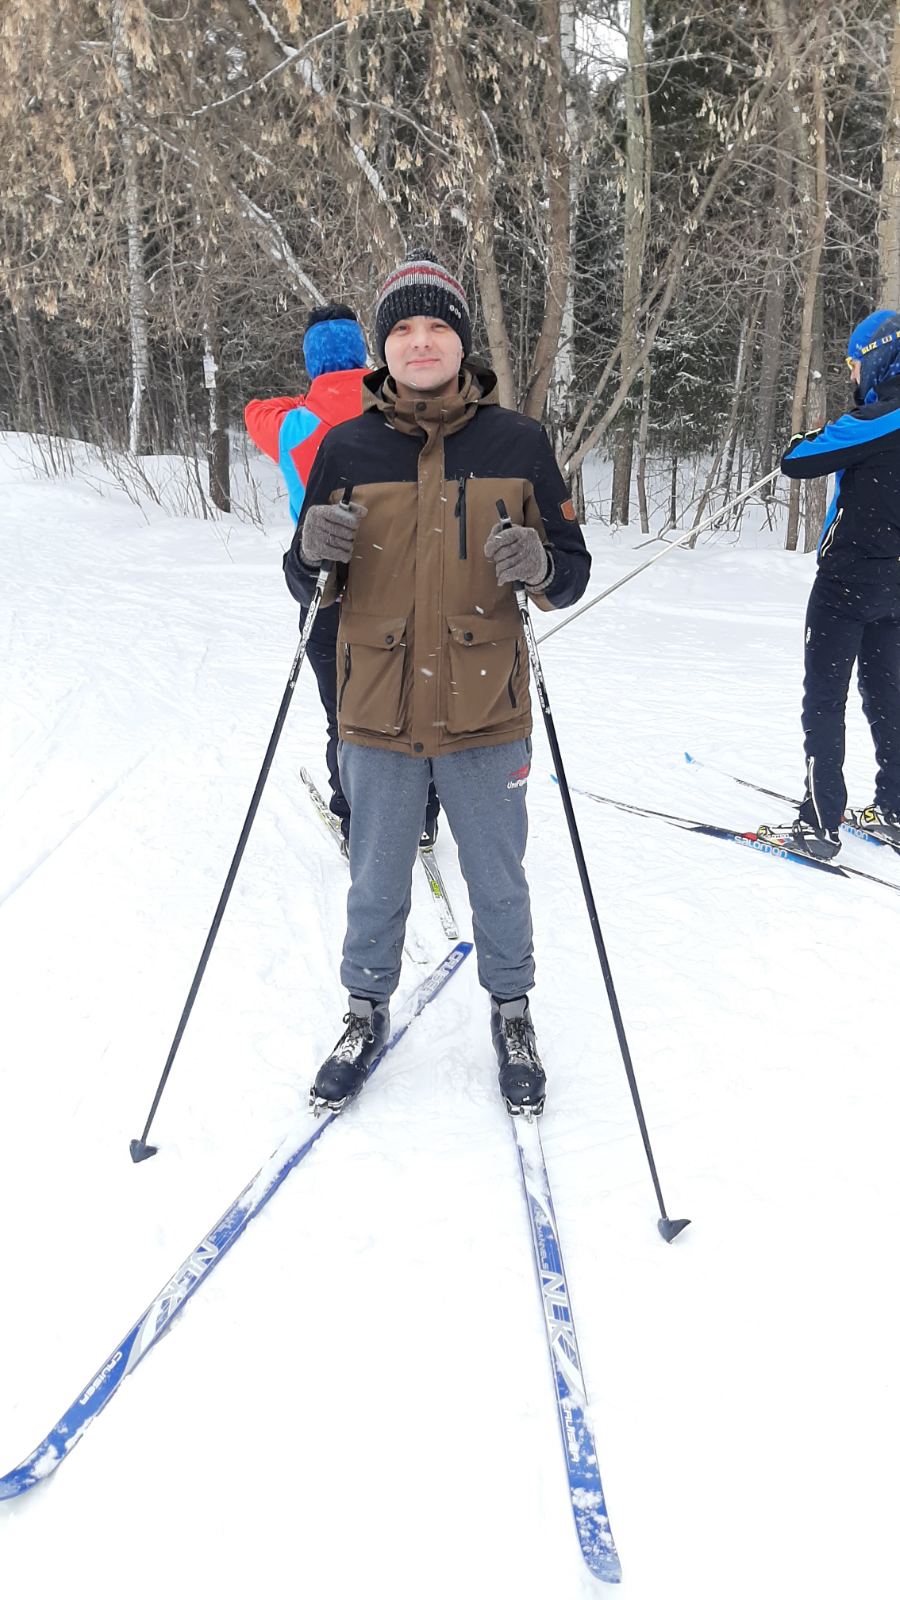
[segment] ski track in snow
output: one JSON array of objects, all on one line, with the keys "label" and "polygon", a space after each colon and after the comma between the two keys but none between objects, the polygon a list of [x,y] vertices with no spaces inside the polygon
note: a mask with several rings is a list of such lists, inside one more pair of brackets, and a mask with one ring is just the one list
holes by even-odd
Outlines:
[{"label": "ski track in snow", "polygon": [[[529,854],[538,967],[534,1012],[550,1085],[543,1134],[607,1501],[630,1600],[842,1600],[891,1592],[898,1424],[893,1277],[896,1230],[895,897],[574,798],[669,1214],[694,1219],[677,1243],[665,1247],[542,731],[535,731]],[[0,1325],[0,1471],[32,1450],[142,1309],[299,1117],[315,1065],[338,1031],[346,869],[302,791],[301,764],[324,784],[323,723],[311,675],[302,676],[226,917],[154,1128],[161,1155],[134,1168],[127,1141],[140,1132],[240,831],[296,646],[296,615],[280,576],[281,533],[139,512],[117,488],[32,478],[17,439],[0,440],[3,696],[0,712],[0,967],[4,979],[0,1135],[4,1310]],[[293,1586],[332,1600],[583,1597],[593,1594],[572,1527],[514,1141],[496,1091],[486,1003],[471,960],[394,1054],[362,1100],[310,1155],[45,1487],[0,1509],[3,1592],[50,1594],[84,1571],[96,1600],[197,1588],[226,1600]],[[813,565],[773,549],[679,551],[547,643],[541,655],[570,782],[619,798],[741,828],[790,813],[683,759],[683,750],[789,793],[799,787],[802,618]],[[870,799],[873,758],[854,690],[847,743],[851,799]],[[593,594],[644,558],[595,527]],[[416,873],[412,919],[417,947],[432,965],[448,946]],[[466,894],[445,828],[437,852],[465,938]],[[900,861],[849,839],[843,860],[900,881]]]}]

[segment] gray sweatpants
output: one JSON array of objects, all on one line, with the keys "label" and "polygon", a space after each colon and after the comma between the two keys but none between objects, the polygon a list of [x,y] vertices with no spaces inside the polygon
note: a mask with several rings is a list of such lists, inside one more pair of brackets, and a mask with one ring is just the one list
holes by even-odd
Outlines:
[{"label": "gray sweatpants", "polygon": [[500,1000],[518,997],[534,986],[534,966],[529,891],[522,863],[527,839],[526,786],[531,757],[531,740],[525,740],[456,752],[429,760],[342,741],[339,747],[340,777],[351,808],[349,893],[341,978],[348,992],[377,1002],[388,998],[397,986],[412,889],[412,875],[432,778],[454,838],[469,894],[480,983]]}]

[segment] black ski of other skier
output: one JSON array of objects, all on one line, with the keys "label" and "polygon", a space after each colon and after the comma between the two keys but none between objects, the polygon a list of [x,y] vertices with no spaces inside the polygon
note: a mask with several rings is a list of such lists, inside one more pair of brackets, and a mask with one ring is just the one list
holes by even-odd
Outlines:
[{"label": "black ski of other skier", "polygon": [[[685,760],[690,765],[714,772],[742,786],[767,797],[782,801],[794,807],[799,807],[800,802],[795,798],[762,786],[685,752]],[[870,845],[887,848],[900,855],[900,845],[891,840],[879,837],[849,821],[843,820],[840,828],[850,836],[861,840]]]},{"label": "black ski of other skier", "polygon": [[762,838],[754,830],[744,831],[725,827],[625,802],[573,786],[573,792],[598,803],[612,806],[624,812],[659,820],[686,831],[732,842],[833,876],[870,882],[900,893],[900,885],[860,869],[823,860],[797,852]]}]

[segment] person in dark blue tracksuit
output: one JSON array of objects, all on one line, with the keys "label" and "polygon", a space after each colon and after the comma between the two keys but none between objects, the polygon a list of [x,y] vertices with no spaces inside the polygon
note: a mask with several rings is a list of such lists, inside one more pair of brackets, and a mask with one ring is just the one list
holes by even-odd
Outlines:
[{"label": "person in dark blue tracksuit", "polygon": [[784,832],[786,844],[827,860],[840,850],[839,828],[848,800],[843,774],[846,701],[854,662],[858,663],[858,678],[864,711],[873,735],[878,771],[873,805],[852,818],[874,835],[900,842],[900,312],[879,309],[862,321],[849,338],[847,360],[855,386],[854,408],[817,432],[795,436],[782,459],[781,471],[791,478],[810,478],[835,473],[835,488],[818,547],[817,570],[806,615],[804,691],[802,717],[806,763],[806,792],[796,821]]}]

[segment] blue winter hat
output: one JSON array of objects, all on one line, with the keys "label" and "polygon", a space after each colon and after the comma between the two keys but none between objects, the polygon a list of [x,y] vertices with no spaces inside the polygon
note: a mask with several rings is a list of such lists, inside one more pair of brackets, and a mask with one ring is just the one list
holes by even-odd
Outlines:
[{"label": "blue winter hat", "polygon": [[315,309],[310,313],[303,341],[303,353],[307,370],[312,380],[326,372],[351,370],[364,367],[366,363],[366,347],[364,335],[352,309],[344,304],[333,303]]},{"label": "blue winter hat", "polygon": [[879,309],[870,314],[853,331],[849,337],[847,351],[849,359],[860,360],[859,390],[868,404],[877,399],[878,384],[900,373],[900,312],[886,309]]}]

